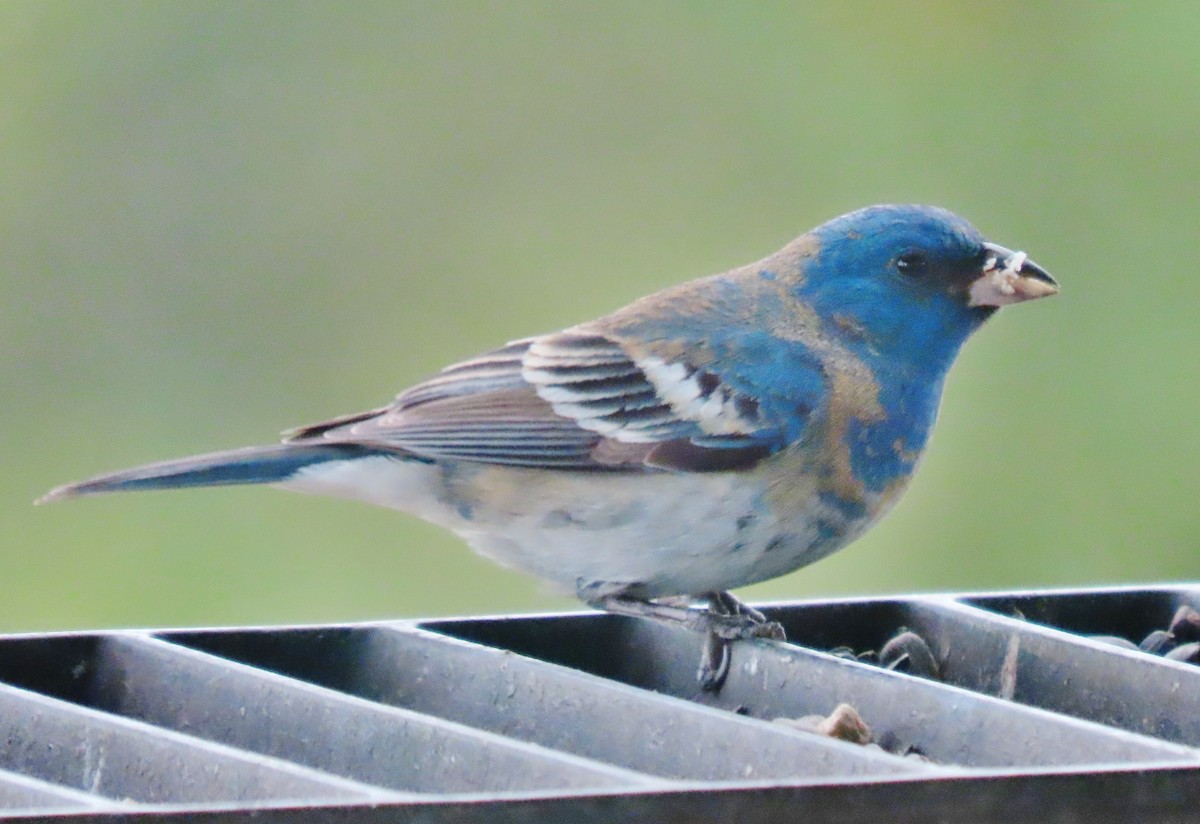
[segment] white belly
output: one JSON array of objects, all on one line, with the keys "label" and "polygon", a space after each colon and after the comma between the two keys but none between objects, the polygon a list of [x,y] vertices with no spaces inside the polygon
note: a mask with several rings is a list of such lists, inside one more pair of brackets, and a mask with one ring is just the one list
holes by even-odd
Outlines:
[{"label": "white belly", "polygon": [[[841,547],[868,526],[866,517],[849,523],[839,510],[823,502],[808,478],[738,473],[573,473],[470,464],[433,464],[381,457],[313,465],[279,486],[298,491],[352,498],[408,512],[456,531],[480,554],[574,590],[587,597],[624,592],[637,597],[692,595],[731,588],[775,577],[810,563]],[[780,484],[788,485],[782,496],[793,502],[784,516],[770,502],[781,498]]]}]

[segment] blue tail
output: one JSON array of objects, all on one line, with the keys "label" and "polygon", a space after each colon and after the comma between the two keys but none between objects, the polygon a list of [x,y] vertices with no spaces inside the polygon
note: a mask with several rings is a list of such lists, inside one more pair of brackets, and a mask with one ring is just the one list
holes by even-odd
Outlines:
[{"label": "blue tail", "polygon": [[284,481],[305,467],[324,462],[345,460],[390,453],[353,444],[310,444],[285,443],[274,445],[230,450],[151,464],[104,475],[53,489],[35,503],[41,504],[61,499],[108,492],[211,486],[272,483]]}]

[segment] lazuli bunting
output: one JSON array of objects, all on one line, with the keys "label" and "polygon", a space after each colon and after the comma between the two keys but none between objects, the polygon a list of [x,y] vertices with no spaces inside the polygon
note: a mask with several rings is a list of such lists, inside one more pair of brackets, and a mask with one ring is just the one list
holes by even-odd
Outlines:
[{"label": "lazuli bunting", "polygon": [[[846,546],[889,510],[910,482],[935,420],[945,375],[964,341],[1002,306],[1055,294],[1057,283],[1023,254],[989,243],[968,222],[938,207],[873,206],[830,220],[757,263],[667,289],[592,322],[518,341],[451,367],[402,393],[389,406],[290,431],[280,444],[203,455],[126,470],[54,489],[42,501],[110,491],[253,483],[350,498],[399,509],[452,529],[489,558],[574,589],[585,603],[610,611],[684,623],[710,633],[701,681],[717,687],[729,660],[723,639],[779,634],[726,590],[786,574]],[[676,596],[708,602],[706,611],[689,610]]]}]

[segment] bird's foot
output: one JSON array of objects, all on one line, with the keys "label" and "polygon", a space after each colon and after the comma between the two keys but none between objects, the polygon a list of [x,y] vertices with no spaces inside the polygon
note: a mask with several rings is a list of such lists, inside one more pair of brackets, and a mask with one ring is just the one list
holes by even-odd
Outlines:
[{"label": "bird's foot", "polygon": [[672,601],[645,601],[623,596],[606,596],[589,601],[589,606],[616,614],[654,620],[703,633],[704,640],[697,678],[702,690],[709,692],[719,691],[727,677],[731,661],[730,643],[734,641],[756,639],[785,640],[785,633],[781,623],[768,621],[761,612],[741,602],[728,592],[718,591],[705,595],[708,606],[703,610],[693,609]]},{"label": "bird's foot", "polygon": [[706,632],[697,678],[703,691],[716,692],[720,690],[728,674],[732,655],[730,642],[738,640],[763,639],[783,641],[786,637],[784,629],[778,622],[768,621],[762,612],[742,602],[726,591],[718,591],[707,594],[708,609],[706,614],[711,622]]},{"label": "bird's foot", "polygon": [[[729,629],[715,629],[726,640],[742,640],[756,638],[762,638],[772,640],[785,640],[786,634],[782,625],[778,622],[769,621],[762,612],[742,602],[726,590],[710,593],[706,596],[709,604],[708,613],[716,623],[725,624]],[[733,634],[722,634],[728,632]]]}]

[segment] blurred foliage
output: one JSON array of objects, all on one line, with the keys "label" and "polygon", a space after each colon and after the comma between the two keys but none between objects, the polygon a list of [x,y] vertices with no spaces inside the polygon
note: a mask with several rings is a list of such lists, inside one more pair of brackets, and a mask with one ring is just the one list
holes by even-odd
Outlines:
[{"label": "blurred foliage", "polygon": [[277,429],[375,405],[454,358],[603,313],[655,288],[759,258],[821,220],[873,201],[931,201],[964,213],[995,241],[1026,250],[1064,284],[1060,298],[1004,312],[968,346],[951,376],[937,435],[913,489],[895,513],[854,547],[804,571],[742,592],[752,598],[1200,578],[1200,430],[1200,332],[1184,289],[1197,243],[1200,17],[1192,4],[606,2],[269,3],[6,0],[0,9],[0,406],[6,444],[0,490],[0,629],[295,622],[566,608],[574,601],[474,556],[452,536],[397,513],[257,488],[120,496],[36,509],[29,502],[54,484],[139,462],[271,440]]}]

